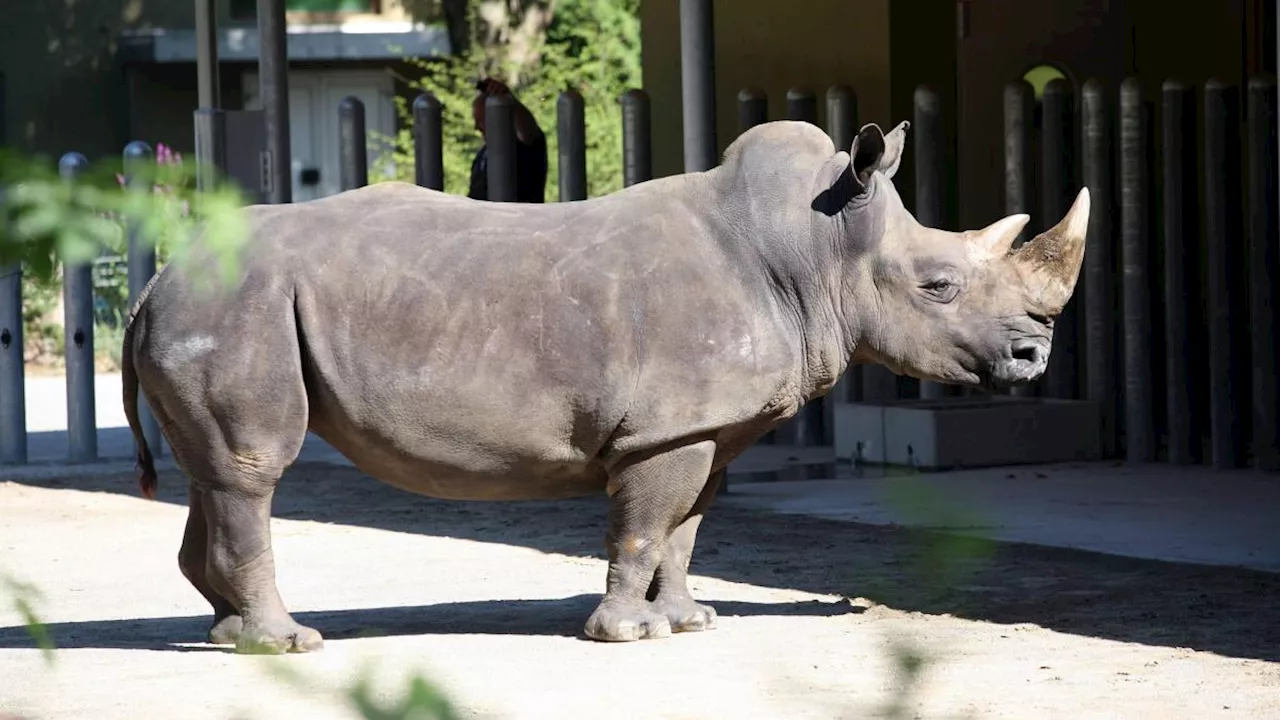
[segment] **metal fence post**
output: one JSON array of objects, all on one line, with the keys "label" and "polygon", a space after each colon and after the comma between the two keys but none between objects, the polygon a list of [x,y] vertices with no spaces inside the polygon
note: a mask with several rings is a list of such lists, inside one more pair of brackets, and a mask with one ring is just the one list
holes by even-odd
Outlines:
[{"label": "metal fence post", "polygon": [[[934,88],[924,85],[916,87],[913,97],[913,106],[915,206],[915,214],[918,222],[927,227],[943,228],[945,209],[943,194],[943,147],[944,141],[940,119],[941,99]],[[923,399],[939,399],[957,394],[955,388],[943,383],[922,380],[919,384],[919,397]]]},{"label": "metal fence post", "polygon": [[[95,385],[93,291],[91,263],[65,263],[63,274],[65,369],[68,444],[68,459],[72,462],[91,462],[96,460],[98,452],[96,418]],[[59,163],[59,171],[65,182],[72,183],[90,164],[82,153],[73,152],[63,155]]]},{"label": "metal fence post", "polygon": [[26,464],[28,457],[27,432],[25,409],[25,381],[22,303],[22,263],[12,263],[0,266],[0,464]]},{"label": "metal fence post", "polygon": [[508,95],[491,95],[486,98],[485,124],[486,128],[488,200],[496,202],[515,202],[517,198],[517,141],[514,123],[514,100]]},{"label": "metal fence post", "polygon": [[796,87],[788,90],[786,94],[786,100],[787,116],[789,120],[806,122],[817,125],[818,119],[816,98],[813,92],[806,88]]},{"label": "metal fence post", "polygon": [[647,93],[640,89],[632,89],[625,92],[621,98],[622,112],[624,175],[624,188],[652,179],[652,161],[650,101]]},{"label": "metal fence post", "polygon": [[[130,308],[136,302],[139,295],[156,272],[156,249],[142,240],[136,222],[129,222],[127,230],[127,276]],[[147,172],[138,172],[143,168],[149,168],[154,162],[152,149],[146,142],[134,141],[126,146],[123,153],[123,165],[125,181],[129,190],[136,192],[152,192],[152,180]],[[158,424],[143,394],[139,403],[139,418],[144,437],[149,445],[154,457],[159,457],[163,454],[162,438]]]},{"label": "metal fence post", "polygon": [[737,97],[738,101],[738,129],[739,135],[756,126],[767,122],[767,94],[761,89],[754,87],[740,89]]},{"label": "metal fence post", "polygon": [[1276,349],[1277,308],[1280,298],[1275,286],[1280,273],[1277,243],[1277,207],[1271,194],[1277,183],[1277,91],[1275,77],[1258,76],[1250,79],[1248,87],[1248,145],[1250,161],[1249,184],[1250,303],[1253,379],[1252,443],[1255,470],[1280,470],[1280,424],[1276,415],[1280,406],[1280,394],[1276,374],[1280,367]]},{"label": "metal fence post", "polygon": [[1210,430],[1212,463],[1215,468],[1237,468],[1246,465],[1245,448],[1248,414],[1248,367],[1241,361],[1247,356],[1246,321],[1247,306],[1242,308],[1243,259],[1239,243],[1238,126],[1235,92],[1221,81],[1212,78],[1204,85],[1204,198],[1209,302]]},{"label": "metal fence post", "polygon": [[[1013,247],[1019,247],[1034,234],[1035,215],[1032,211],[1032,147],[1031,132],[1034,122],[1034,90],[1027,80],[1020,79],[1006,85],[1003,96],[1004,126],[1005,214],[1028,214],[1033,218],[1014,242]],[[1038,395],[1039,384],[1028,384],[1013,388],[1008,394],[1026,397]]]},{"label": "metal fence post", "polygon": [[1191,310],[1200,293],[1195,271],[1199,268],[1199,256],[1189,238],[1195,238],[1196,216],[1194,209],[1198,202],[1197,182],[1188,174],[1194,171],[1195,130],[1194,126],[1195,92],[1176,80],[1167,80],[1162,87],[1163,111],[1162,115],[1163,229],[1165,296],[1164,301],[1166,378],[1167,458],[1171,464],[1191,464],[1197,461],[1199,444],[1193,410],[1194,387],[1201,383],[1192,370],[1192,358],[1200,352],[1200,345],[1193,336],[1194,321]]},{"label": "metal fence post", "polygon": [[[1069,210],[1077,188],[1074,169],[1073,116],[1072,87],[1066,80],[1059,78],[1050,81],[1045,87],[1041,101],[1042,113],[1041,151],[1043,222],[1047,225],[1057,222]],[[1088,291],[1086,277],[1084,282],[1078,282],[1074,295],[1055,322],[1053,345],[1044,379],[1046,395],[1061,398],[1076,398],[1078,391],[1078,335],[1077,308]]]},{"label": "metal fence post", "polygon": [[1148,277],[1148,192],[1146,128],[1140,82],[1130,76],[1122,83],[1120,91],[1120,171],[1124,348],[1126,457],[1131,462],[1153,462],[1156,454],[1152,381],[1150,288]]},{"label": "metal fence post", "polygon": [[440,191],[444,191],[443,136],[442,127],[443,108],[438,99],[431,93],[425,92],[416,97],[412,107],[414,122],[413,128],[415,163],[415,181],[417,185]]},{"label": "metal fence post", "polygon": [[[826,115],[827,131],[837,151],[850,152],[857,125],[857,95],[849,85],[839,84],[829,87],[826,96]],[[856,365],[847,368],[830,392],[833,403],[829,403],[824,418],[824,444],[834,445],[834,406],[834,402],[858,402],[863,397],[863,366]],[[740,104],[743,98],[739,95]]]},{"label": "metal fence post", "polygon": [[1089,288],[1083,304],[1085,338],[1085,398],[1099,404],[1101,417],[1101,441],[1104,458],[1114,456],[1118,443],[1115,306],[1116,296],[1114,272],[1116,252],[1112,231],[1113,168],[1112,161],[1113,138],[1111,105],[1105,86],[1099,79],[1089,79],[1082,88],[1082,133],[1083,147],[1082,168],[1084,181],[1090,192],[1091,210],[1083,273]]},{"label": "metal fence post", "polygon": [[557,101],[557,121],[559,173],[559,201],[564,202],[587,199],[587,176],[585,136],[585,110],[583,98],[576,90],[568,90],[561,93]]},{"label": "metal fence post", "polygon": [[713,0],[680,0],[681,72],[684,154],[685,172],[699,172],[708,170],[717,165],[718,149],[716,131],[714,25]]},{"label": "metal fence post", "polygon": [[362,101],[352,96],[346,96],[339,102],[339,153],[340,189],[344,191],[366,186],[368,182],[368,169],[366,135],[365,108]]}]

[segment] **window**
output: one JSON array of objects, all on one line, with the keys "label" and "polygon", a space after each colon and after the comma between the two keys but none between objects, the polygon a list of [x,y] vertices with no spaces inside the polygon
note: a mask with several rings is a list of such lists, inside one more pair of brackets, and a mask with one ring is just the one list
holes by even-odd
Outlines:
[{"label": "window", "polygon": [[[285,10],[289,13],[339,14],[354,13],[378,13],[381,9],[381,0],[284,0]],[[229,0],[229,12],[231,20],[255,20],[258,0]]]}]

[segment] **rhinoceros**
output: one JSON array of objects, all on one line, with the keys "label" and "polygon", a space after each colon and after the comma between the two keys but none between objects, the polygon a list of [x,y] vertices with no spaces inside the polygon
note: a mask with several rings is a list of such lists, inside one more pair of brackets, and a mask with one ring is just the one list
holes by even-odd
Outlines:
[{"label": "rhinoceros", "polygon": [[322,633],[294,621],[278,593],[268,524],[273,490],[311,430],[371,477],[425,497],[471,500],[557,499],[603,492],[609,497],[606,592],[584,624],[587,639],[628,642],[715,627],[716,611],[691,597],[686,575],[698,528],[730,461],[833,385],[852,363],[880,363],[898,374],[974,388],[1002,388],[1035,380],[1046,370],[1055,319],[1073,294],[1084,252],[1090,197],[1083,189],[1061,222],[1014,250],[1028,215],[1012,215],[976,231],[950,232],[922,226],[905,208],[893,183],[910,124],[862,126],[846,152],[812,124],[778,120],[739,135],[714,169],[656,179],[585,201],[538,205],[477,201],[403,183],[386,182],[303,203],[246,207],[252,241],[242,250],[238,278],[220,290],[199,289],[201,263],[170,264],[150,280],[130,312],[123,345],[124,407],[137,444],[141,493],[153,498],[158,478],[136,411],[140,386],[189,483],[189,514],[178,559],[181,571],[214,608],[208,640],[246,652],[307,652],[323,648]]}]

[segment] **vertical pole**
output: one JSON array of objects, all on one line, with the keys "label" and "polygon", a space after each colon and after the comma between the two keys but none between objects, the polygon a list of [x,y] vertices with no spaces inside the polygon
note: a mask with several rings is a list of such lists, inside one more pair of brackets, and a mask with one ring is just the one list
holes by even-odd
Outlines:
[{"label": "vertical pole", "polygon": [[[1072,136],[1073,118],[1071,87],[1067,81],[1059,78],[1050,81],[1045,87],[1042,98],[1042,198],[1043,220],[1046,225],[1057,222],[1067,212],[1075,195],[1074,165]],[[1087,293],[1087,283],[1078,283],[1074,296],[1055,321],[1053,343],[1045,378],[1046,395],[1059,398],[1077,398],[1078,340],[1077,308],[1080,296]]]},{"label": "vertical pole", "polygon": [[631,89],[624,93],[621,99],[622,109],[624,172],[624,188],[652,179],[652,158],[650,101],[647,93],[640,89]]},{"label": "vertical pole", "polygon": [[[72,462],[91,462],[97,459],[98,450],[95,405],[94,330],[91,263],[65,263],[63,273],[65,366],[68,442],[68,459]],[[89,165],[87,158],[78,152],[64,154],[59,163],[60,174],[65,182],[72,183]]]},{"label": "vertical pole", "polygon": [[1141,87],[1137,78],[1129,77],[1122,84],[1120,92],[1120,119],[1121,151],[1120,164],[1125,378],[1126,456],[1129,462],[1153,462],[1156,454],[1153,405],[1151,345],[1152,341],[1148,263],[1148,206],[1147,149]]},{"label": "vertical pole", "polygon": [[1195,110],[1195,92],[1177,80],[1167,80],[1162,87],[1163,103],[1162,141],[1163,163],[1163,228],[1165,295],[1165,328],[1167,447],[1168,462],[1172,464],[1191,464],[1196,462],[1198,441],[1193,420],[1192,399],[1198,379],[1193,376],[1190,360],[1199,350],[1192,336],[1193,321],[1190,310],[1197,292],[1194,270],[1199,267],[1198,256],[1188,238],[1195,237],[1195,216],[1191,210],[1198,201],[1195,180],[1187,176],[1195,169],[1194,152],[1195,130],[1192,124]]},{"label": "vertical pole", "polygon": [[440,191],[444,191],[444,181],[442,117],[443,113],[442,105],[434,95],[425,91],[417,97],[412,105],[414,123],[415,181],[417,185]]},{"label": "vertical pole", "polygon": [[587,180],[585,134],[585,109],[582,95],[573,89],[561,93],[557,101],[557,120],[559,167],[559,201],[564,202],[587,199]]},{"label": "vertical pole", "polygon": [[353,96],[346,96],[339,102],[339,163],[340,189],[344,191],[366,186],[368,182],[368,171],[365,110],[362,101]]},{"label": "vertical pole", "polygon": [[1250,162],[1249,185],[1250,302],[1253,378],[1253,414],[1252,419],[1254,464],[1257,470],[1280,470],[1280,425],[1277,414],[1280,404],[1280,394],[1276,374],[1280,367],[1276,345],[1277,311],[1280,295],[1276,290],[1276,283],[1280,276],[1280,260],[1277,256],[1277,205],[1270,193],[1277,184],[1277,91],[1274,76],[1258,76],[1250,79],[1248,87],[1248,147]]},{"label": "vertical pole", "polygon": [[741,90],[738,95],[738,125],[739,135],[754,127],[767,122],[767,95],[763,90],[753,87],[749,87]]},{"label": "vertical pole", "polygon": [[[1036,215],[1032,211],[1032,187],[1031,183],[1032,151],[1031,131],[1034,123],[1034,90],[1027,80],[1020,79],[1006,85],[1003,98],[1004,122],[1005,210],[1007,215],[1020,214]],[[1016,387],[1010,391],[1010,395],[1028,397],[1038,394],[1038,385],[1029,384]],[[1013,244],[1017,248],[1033,235],[1034,219],[1027,226]]]},{"label": "vertical pole", "polygon": [[[923,85],[916,88],[913,97],[914,162],[915,190],[915,214],[918,222],[929,228],[942,228],[944,224],[943,175],[943,139],[940,112],[941,101],[937,92],[931,87]],[[955,394],[952,387],[939,382],[921,381],[919,385],[919,397],[923,399],[940,399]]]},{"label": "vertical pole", "polygon": [[260,47],[259,62],[259,94],[262,104],[265,129],[269,184],[266,201],[273,204],[292,202],[292,186],[287,51],[287,36],[284,0],[257,0],[257,17]]},{"label": "vertical pole", "polygon": [[1112,234],[1112,137],[1111,108],[1105,86],[1099,79],[1089,79],[1082,88],[1082,134],[1083,146],[1082,169],[1085,183],[1090,192],[1091,210],[1083,271],[1089,291],[1084,298],[1083,308],[1085,335],[1085,395],[1088,400],[1098,403],[1101,410],[1101,440],[1104,458],[1114,456],[1117,446],[1117,385],[1115,369],[1115,249]]},{"label": "vertical pole", "polygon": [[24,349],[22,310],[22,264],[15,262],[0,266],[0,464],[26,464],[28,457],[27,432],[25,409]]},{"label": "vertical pole", "polygon": [[714,67],[714,31],[713,0],[680,0],[681,64],[685,172],[698,172],[709,170],[717,164],[717,154]]},{"label": "vertical pole", "polygon": [[1204,85],[1204,196],[1209,302],[1210,435],[1212,464],[1216,468],[1237,468],[1245,465],[1246,409],[1246,369],[1242,368],[1241,336],[1248,330],[1240,304],[1240,268],[1243,258],[1239,257],[1238,237],[1239,199],[1237,150],[1238,122],[1234,92],[1221,81],[1212,78]]},{"label": "vertical pole", "polygon": [[[156,272],[156,256],[155,249],[141,240],[136,222],[130,221],[127,230],[127,276],[130,308],[136,302],[141,292]],[[123,167],[126,186],[131,192],[152,192],[150,173],[138,172],[153,165],[153,150],[146,142],[134,141],[126,146],[123,153]],[[163,453],[162,439],[157,421],[151,411],[144,395],[139,404],[139,418],[144,436],[152,451],[153,456],[160,457]]]},{"label": "vertical pole", "polygon": [[[850,151],[857,126],[857,95],[849,85],[840,84],[829,87],[826,97],[826,111],[827,131],[837,151]],[[852,366],[847,368],[830,393],[835,402],[856,402],[862,399],[863,366]],[[828,413],[824,418],[825,424],[824,444],[834,445],[834,402],[829,405]]]},{"label": "vertical pole", "polygon": [[486,135],[488,158],[487,178],[488,186],[488,200],[496,202],[515,202],[517,198],[517,159],[516,136],[514,121],[514,99],[508,95],[494,95],[486,98]]},{"label": "vertical pole", "polygon": [[805,88],[790,88],[786,95],[787,116],[789,120],[807,122],[816,125],[818,121],[816,97],[813,92]]},{"label": "vertical pole", "polygon": [[195,0],[196,61],[198,92],[198,108],[217,109],[220,104],[219,59],[217,44],[217,2],[213,0]]}]

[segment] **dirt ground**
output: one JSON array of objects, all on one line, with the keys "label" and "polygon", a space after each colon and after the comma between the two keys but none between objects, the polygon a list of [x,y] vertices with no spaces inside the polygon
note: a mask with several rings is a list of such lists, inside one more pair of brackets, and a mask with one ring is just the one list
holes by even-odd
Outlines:
[{"label": "dirt ground", "polygon": [[[300,464],[288,472],[276,497],[273,526],[280,591],[296,618],[327,637],[322,653],[271,658],[245,657],[202,643],[210,610],[177,570],[176,559],[186,513],[185,484],[176,473],[162,473],[159,502],[141,500],[132,475],[0,483],[0,568],[45,591],[38,608],[60,650],[49,668],[5,602],[0,608],[0,711],[30,718],[355,718],[340,690],[372,668],[377,695],[390,701],[405,691],[407,673],[419,670],[443,686],[467,718],[868,718],[885,716],[897,701],[908,718],[1280,718],[1280,575],[1231,569],[1187,566],[1004,543],[979,562],[939,561],[932,536],[908,530],[767,514],[719,500],[704,524],[692,565],[694,593],[721,614],[715,630],[638,643],[602,644],[584,640],[581,627],[603,591],[605,502],[451,503],[408,495],[342,467]],[[320,689],[297,689],[270,672],[279,663],[310,677]],[[926,657],[915,682],[894,661],[903,647]],[[946,587],[921,571],[940,567],[964,570]]]}]

